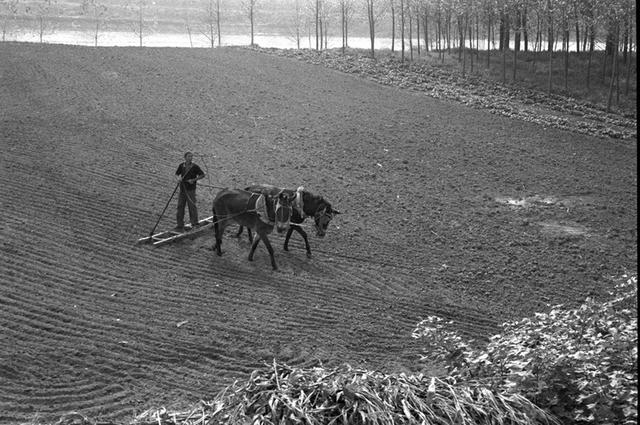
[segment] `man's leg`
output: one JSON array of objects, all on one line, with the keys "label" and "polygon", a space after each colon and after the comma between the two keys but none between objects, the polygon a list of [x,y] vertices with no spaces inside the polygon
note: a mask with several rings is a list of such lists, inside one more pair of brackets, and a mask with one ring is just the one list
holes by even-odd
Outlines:
[{"label": "man's leg", "polygon": [[196,203],[196,191],[192,190],[187,192],[187,204],[189,209],[189,213],[190,221],[193,227],[198,226],[198,215]]},{"label": "man's leg", "polygon": [[179,192],[177,210],[176,220],[177,224],[177,228],[183,228],[184,226],[184,211],[187,201],[187,197],[185,196],[185,192],[181,189]]}]

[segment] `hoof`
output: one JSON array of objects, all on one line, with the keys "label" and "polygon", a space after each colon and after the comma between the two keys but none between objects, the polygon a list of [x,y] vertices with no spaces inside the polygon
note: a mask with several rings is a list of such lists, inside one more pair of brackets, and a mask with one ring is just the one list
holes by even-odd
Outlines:
[{"label": "hoof", "polygon": [[311,259],[312,258],[312,254],[309,252],[306,254],[307,258]]}]

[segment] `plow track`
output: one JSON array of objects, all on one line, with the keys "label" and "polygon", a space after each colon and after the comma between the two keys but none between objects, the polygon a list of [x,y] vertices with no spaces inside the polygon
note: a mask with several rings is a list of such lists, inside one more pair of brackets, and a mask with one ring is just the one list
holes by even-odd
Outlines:
[{"label": "plow track", "polygon": [[[549,304],[570,304],[606,293],[609,277],[636,270],[636,146],[631,142],[592,138],[514,121],[415,93],[377,84],[319,66],[245,50],[97,48],[0,43],[0,96],[7,105],[0,110],[2,155],[0,178],[2,255],[0,297],[0,423],[49,422],[72,410],[103,420],[125,421],[151,407],[189,407],[272,360],[302,366],[349,364],[387,371],[420,372],[420,343],[410,337],[417,322],[429,315],[444,317],[467,337],[482,341],[498,331],[500,323],[541,311]],[[191,150],[208,175],[197,192],[201,218],[208,216],[217,187],[268,183],[295,188],[300,185],[329,199],[340,211],[324,239],[316,238],[311,223],[305,223],[314,256],[309,260],[297,233],[285,253],[282,235],[271,235],[280,271],[272,272],[266,249],[260,244],[253,262],[246,261],[250,243],[230,228],[224,238],[222,258],[212,252],[213,230],[194,239],[159,248],[135,244],[138,238],[147,236],[174,187],[171,177],[185,150]],[[174,226],[175,198],[157,227],[165,230]],[[556,201],[519,206],[499,201],[546,197]],[[549,233],[573,225],[586,233]]]}]

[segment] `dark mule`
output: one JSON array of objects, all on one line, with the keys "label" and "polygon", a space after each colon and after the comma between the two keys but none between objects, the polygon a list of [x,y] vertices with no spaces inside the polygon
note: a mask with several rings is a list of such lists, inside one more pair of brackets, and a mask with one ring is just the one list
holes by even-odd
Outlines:
[{"label": "dark mule", "polygon": [[292,207],[293,195],[283,191],[271,195],[267,193],[257,193],[236,189],[223,189],[216,196],[213,202],[213,219],[216,242],[214,248],[219,256],[222,255],[221,247],[224,230],[230,223],[235,223],[253,230],[257,235],[252,244],[248,259],[252,262],[255,249],[261,239],[269,252],[272,266],[275,271],[277,268],[272,247],[267,237],[275,227],[278,233],[282,233],[289,228],[289,223],[292,213]]},{"label": "dark mule", "polygon": [[[272,194],[283,192],[293,194],[295,197],[291,219],[290,219],[292,226],[290,226],[285,237],[284,250],[288,251],[288,246],[290,238],[294,230],[298,232],[304,239],[307,255],[307,257],[311,258],[311,251],[308,239],[307,234],[300,225],[304,222],[307,217],[313,217],[317,236],[321,238],[325,236],[330,221],[340,212],[332,207],[332,205],[321,196],[315,195],[305,190],[301,187],[295,191],[284,189],[269,185],[253,185],[244,189],[255,193],[261,193],[266,192]],[[238,237],[242,232],[242,225],[237,234]],[[249,237],[251,241],[252,236],[249,228]]]}]

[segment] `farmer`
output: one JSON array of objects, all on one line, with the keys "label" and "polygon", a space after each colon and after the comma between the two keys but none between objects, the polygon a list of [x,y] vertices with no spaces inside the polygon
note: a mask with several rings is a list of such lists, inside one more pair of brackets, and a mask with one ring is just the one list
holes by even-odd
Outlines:
[{"label": "farmer", "polygon": [[180,187],[177,210],[177,223],[176,230],[180,231],[184,231],[184,214],[185,206],[188,206],[189,212],[189,217],[193,229],[198,225],[198,216],[196,202],[196,182],[206,176],[198,165],[192,162],[194,155],[190,152],[185,152],[184,157],[185,161],[179,165],[176,171],[177,183]]}]

